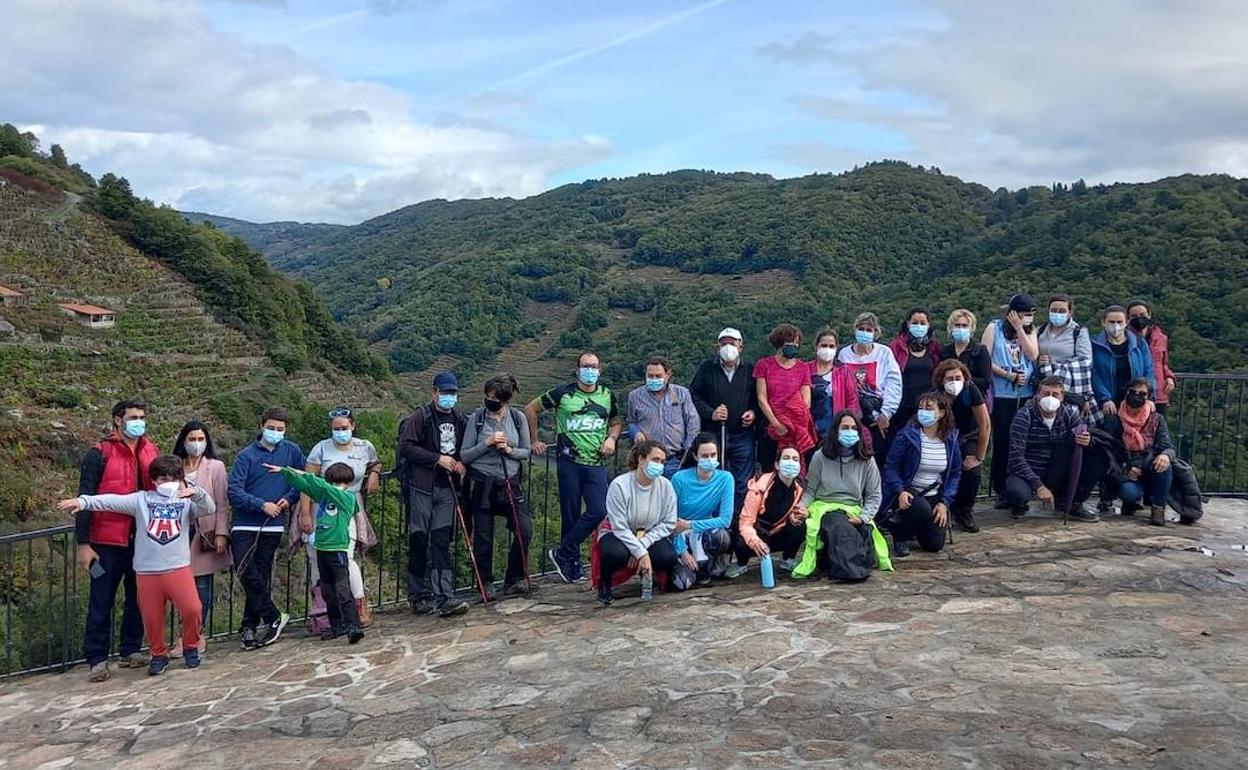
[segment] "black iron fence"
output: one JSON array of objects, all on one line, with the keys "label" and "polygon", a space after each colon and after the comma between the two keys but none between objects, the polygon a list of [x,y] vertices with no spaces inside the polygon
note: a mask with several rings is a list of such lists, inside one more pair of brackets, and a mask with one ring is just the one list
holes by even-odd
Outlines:
[{"label": "black iron fence", "polygon": [[[64,670],[80,661],[89,580],[76,566],[73,527],[62,526],[0,537],[0,620],[0,677],[51,670]],[[1181,374],[1167,415],[1179,456],[1193,465],[1206,495],[1248,496],[1248,418],[1244,415],[1248,393],[1248,374]],[[360,557],[369,605],[376,609],[407,604],[408,522],[397,479],[385,476],[380,490],[367,498],[366,505],[378,542]],[[550,571],[547,549],[557,544],[562,531],[553,457],[534,458],[526,467],[522,482],[535,527],[527,564],[536,576]],[[275,568],[274,601],[293,618],[288,633],[299,633],[313,603],[305,549],[297,547],[280,552]],[[214,575],[214,600],[205,631],[214,640],[234,635],[242,619],[243,593],[232,571]],[[465,550],[465,539],[457,526],[454,540],[457,589],[466,593],[476,591]],[[496,519],[495,576],[502,576],[510,536],[503,518]],[[615,472],[621,469],[626,448],[623,444],[612,461]],[[114,643],[121,614],[120,597],[114,611]],[[168,630],[171,640],[176,630],[171,615]]]}]

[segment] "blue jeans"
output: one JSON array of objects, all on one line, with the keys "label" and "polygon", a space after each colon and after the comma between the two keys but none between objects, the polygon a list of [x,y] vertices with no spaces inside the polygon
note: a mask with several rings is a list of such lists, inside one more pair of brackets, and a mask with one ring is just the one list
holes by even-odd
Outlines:
[{"label": "blue jeans", "polygon": [[747,483],[754,477],[755,471],[756,451],[755,434],[751,429],[738,433],[727,433],[727,446],[724,451],[724,468],[730,472],[734,479],[734,511],[740,511],[747,489]]},{"label": "blue jeans", "polygon": [[683,453],[677,453],[668,457],[665,462],[664,467],[663,476],[670,480],[675,473],[679,470],[683,459]]},{"label": "blue jeans", "polygon": [[1163,472],[1157,473],[1150,465],[1142,473],[1139,479],[1135,481],[1122,481],[1119,490],[1119,496],[1124,504],[1137,504],[1144,502],[1154,505],[1165,505],[1173,479],[1173,470],[1169,467]]},{"label": "blue jeans", "polygon": [[88,607],[83,642],[84,656],[89,666],[106,661],[111,645],[112,616],[117,589],[124,586],[124,599],[118,653],[123,657],[138,652],[142,645],[144,630],[137,600],[136,576],[133,567],[133,545],[123,546],[91,544],[99,558],[98,562],[104,571],[101,576],[90,578]]},{"label": "blue jeans", "polygon": [[[607,469],[600,465],[583,465],[561,456],[557,459],[557,477],[561,511],[562,535],[558,553],[561,557],[574,561],[580,562],[580,546],[596,529],[606,516],[605,504],[608,481]],[[582,502],[585,508],[582,514]]]}]

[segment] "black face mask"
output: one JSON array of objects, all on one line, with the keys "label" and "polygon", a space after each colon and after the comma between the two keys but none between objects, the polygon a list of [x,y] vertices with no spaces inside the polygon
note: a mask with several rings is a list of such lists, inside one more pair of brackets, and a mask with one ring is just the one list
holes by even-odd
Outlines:
[{"label": "black face mask", "polygon": [[1126,395],[1125,400],[1127,404],[1133,408],[1139,408],[1143,406],[1147,400],[1147,396],[1142,393],[1129,391]]},{"label": "black face mask", "polygon": [[1140,332],[1144,331],[1152,324],[1151,319],[1142,316],[1138,316],[1130,321],[1130,326]]},{"label": "black face mask", "polygon": [[488,412],[497,412],[503,407],[503,402],[496,398],[486,397],[483,403]]},{"label": "black face mask", "polygon": [[781,352],[784,357],[792,359],[796,358],[799,352],[798,346],[794,343],[787,343],[782,346]]}]

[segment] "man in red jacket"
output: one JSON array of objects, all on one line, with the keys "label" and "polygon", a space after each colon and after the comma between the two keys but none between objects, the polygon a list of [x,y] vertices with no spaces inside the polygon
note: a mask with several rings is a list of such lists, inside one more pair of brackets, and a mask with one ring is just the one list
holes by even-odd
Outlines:
[{"label": "man in red jacket", "polygon": [[1164,413],[1168,410],[1170,396],[1177,386],[1177,380],[1169,364],[1168,337],[1162,328],[1151,319],[1151,306],[1145,299],[1133,299],[1127,306],[1128,317],[1131,330],[1147,342],[1153,360],[1156,383],[1155,403],[1159,412]]},{"label": "man in red jacket", "polygon": [[[133,565],[134,543],[134,517],[110,511],[80,511],[75,518],[78,565],[90,573],[90,591],[84,638],[84,656],[90,668],[89,682],[102,682],[110,677],[107,660],[111,644],[112,611],[118,586],[123,584],[125,592],[119,644],[119,667],[130,668],[147,666],[147,657],[141,653],[143,626],[138,606],[136,580]],[[109,436],[87,452],[81,462],[78,495],[127,494],[153,487],[148,474],[149,465],[159,454],[157,447],[146,438],[146,406],[139,401],[130,400],[117,403],[112,409],[112,429]]]}]

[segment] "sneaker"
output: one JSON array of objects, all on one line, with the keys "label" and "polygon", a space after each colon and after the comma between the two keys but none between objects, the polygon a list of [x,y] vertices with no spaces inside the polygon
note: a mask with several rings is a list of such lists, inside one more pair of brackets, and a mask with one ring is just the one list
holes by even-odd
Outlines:
[{"label": "sneaker", "polygon": [[271,623],[262,627],[262,633],[258,634],[257,645],[261,647],[270,645],[276,642],[280,637],[282,631],[289,621],[289,615],[283,612]]},{"label": "sneaker", "polygon": [[149,657],[145,654],[141,652],[136,652],[119,658],[117,663],[118,667],[130,669],[143,668],[149,664]]},{"label": "sneaker", "polygon": [[710,570],[709,563],[699,563],[698,569],[696,573],[695,586],[700,587],[710,586],[712,581]]},{"label": "sneaker", "polygon": [[587,582],[588,577],[585,572],[583,563],[578,559],[573,566],[574,577],[572,582],[579,583]]},{"label": "sneaker", "polygon": [[1141,510],[1143,506],[1139,503],[1123,503],[1120,511],[1120,515],[1125,516],[1134,516],[1137,512]]},{"label": "sneaker", "polygon": [[894,541],[893,552],[893,556],[897,558],[904,558],[911,555],[911,549],[909,543],[904,541]]},{"label": "sneaker", "polygon": [[458,600],[449,600],[437,610],[438,616],[442,618],[449,618],[463,615],[468,612],[469,606],[467,602]]},{"label": "sneaker", "polygon": [[980,532],[980,528],[976,522],[972,511],[967,510],[954,515],[955,522],[963,532],[972,533]]},{"label": "sneaker", "polygon": [[787,558],[781,560],[777,565],[779,570],[786,573],[791,573],[797,564],[797,558]]},{"label": "sneaker", "polygon": [[251,627],[245,627],[242,632],[240,639],[240,645],[242,650],[251,650],[257,648],[257,637],[255,629]]},{"label": "sneaker", "polygon": [[178,659],[183,657],[183,647],[181,639],[178,639],[169,651],[169,657],[172,659]]},{"label": "sneaker", "polygon": [[107,661],[102,661],[91,666],[88,674],[87,681],[91,683],[100,683],[106,681],[111,678],[111,673]]},{"label": "sneaker", "polygon": [[745,574],[748,569],[747,565],[732,564],[725,570],[724,577],[730,580],[734,580]]},{"label": "sneaker", "polygon": [[558,550],[553,548],[548,550],[548,556],[558,575],[566,583],[573,583],[576,578],[575,561],[565,559],[558,554]]},{"label": "sneaker", "polygon": [[[484,589],[484,596],[483,603],[490,604],[498,601],[499,595],[491,583],[486,583]],[[477,596],[481,596],[480,592]]]},{"label": "sneaker", "polygon": [[354,645],[363,639],[365,635],[364,631],[359,627],[355,625],[352,625],[347,628],[346,633],[348,644]]},{"label": "sneaker", "polygon": [[1003,497],[998,497],[994,505],[994,509],[999,510],[1006,510],[1011,509],[1011,506],[1007,499]]},{"label": "sneaker", "polygon": [[600,584],[597,591],[597,601],[605,607],[611,605],[613,602],[613,595],[611,586],[605,582]]},{"label": "sneaker", "polygon": [[1020,507],[1010,507],[1010,514],[1012,518],[1018,520],[1024,518],[1028,512],[1028,506],[1024,506]]},{"label": "sneaker", "polygon": [[1069,518],[1078,521],[1092,523],[1101,521],[1100,516],[1096,513],[1088,510],[1081,504],[1075,507],[1069,514]]},{"label": "sneaker", "polygon": [[153,656],[148,665],[148,676],[157,676],[163,674],[170,664],[169,656]]},{"label": "sneaker", "polygon": [[184,660],[185,667],[189,669],[199,668],[201,662],[199,652],[197,648],[193,648],[185,651]]},{"label": "sneaker", "polygon": [[321,641],[331,641],[339,637],[343,633],[339,629],[331,626],[322,631],[319,637]]},{"label": "sneaker", "polygon": [[529,596],[537,590],[535,586],[531,590],[526,582],[516,582],[514,583],[505,584],[502,590],[502,595],[504,598],[520,596]]},{"label": "sneaker", "polygon": [[430,615],[435,613],[437,609],[435,602],[430,598],[421,598],[408,601],[413,615]]}]

